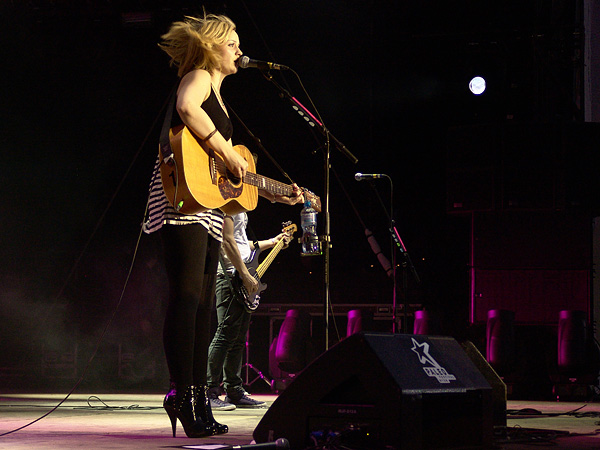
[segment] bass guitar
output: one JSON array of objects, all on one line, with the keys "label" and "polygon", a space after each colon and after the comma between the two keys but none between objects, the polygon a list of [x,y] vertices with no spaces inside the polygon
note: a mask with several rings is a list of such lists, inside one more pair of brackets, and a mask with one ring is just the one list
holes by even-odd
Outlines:
[{"label": "bass guitar", "polygon": [[[292,196],[294,187],[257,174],[254,159],[248,148],[242,145],[237,145],[233,147],[248,163],[248,170],[243,179],[234,176],[226,167],[224,160],[203,142],[197,139],[193,133],[185,125],[170,130],[170,144],[173,158],[164,159],[163,152],[159,150],[161,162],[160,169],[163,188],[170,203],[181,214],[193,214],[212,209],[220,209],[225,213],[231,215],[255,209],[258,199],[258,188],[271,193]],[[321,199],[308,190],[303,190],[306,199],[311,201],[312,206],[317,212],[321,212]]]},{"label": "bass guitar", "polygon": [[243,284],[238,272],[235,270],[231,280],[235,296],[241,301],[248,312],[253,312],[258,308],[261,294],[267,287],[266,283],[262,283],[261,278],[279,253],[290,241],[297,230],[297,226],[290,222],[283,223],[283,231],[286,235],[284,238],[278,241],[259,266],[258,261],[258,257],[260,253],[260,249],[256,248],[253,251],[249,260],[246,264],[246,266],[251,275],[258,281],[258,290],[250,295]]}]

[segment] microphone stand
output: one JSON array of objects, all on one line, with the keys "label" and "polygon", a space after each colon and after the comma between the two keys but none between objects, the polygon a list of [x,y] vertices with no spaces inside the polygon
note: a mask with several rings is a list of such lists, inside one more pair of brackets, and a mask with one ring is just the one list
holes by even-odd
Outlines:
[{"label": "microphone stand", "polygon": [[392,180],[389,176],[384,174],[390,183],[390,212],[389,214],[377,190],[374,189],[376,195],[389,222],[389,226],[388,230],[390,234],[391,240],[392,278],[393,278],[392,313],[392,329],[393,333],[397,333],[397,271],[396,254],[398,250],[403,257],[402,265],[403,269],[402,276],[402,288],[404,295],[404,299],[403,328],[405,334],[408,330],[408,286],[407,267],[409,268],[417,284],[420,284],[420,278],[396,227],[393,217],[393,184]]},{"label": "microphone stand", "polygon": [[[403,325],[404,333],[407,333],[408,329],[408,286],[407,267],[409,268],[418,285],[420,282],[420,278],[409,255],[396,227],[393,218],[389,229],[393,241],[404,258],[402,263],[403,273],[402,283],[404,295],[404,304]],[[394,310],[396,307],[396,303],[394,298]],[[394,328],[393,332],[395,333],[395,321],[394,324]],[[393,257],[394,262],[395,264],[395,257]]]},{"label": "microphone stand", "polygon": [[263,76],[279,90],[281,98],[284,98],[291,102],[293,108],[298,112],[300,116],[304,117],[309,126],[316,129],[329,140],[333,141],[339,151],[343,153],[352,163],[356,164],[358,160],[347,148],[344,144],[337,139],[314,115],[284,88],[275,81],[270,73],[271,72],[262,72]]},{"label": "microphone stand", "polygon": [[[323,309],[325,341],[325,351],[329,350],[329,317],[330,295],[330,250],[331,246],[330,233],[331,229],[330,224],[329,203],[330,181],[330,146],[326,145],[324,153],[325,193],[325,198],[323,211],[325,219],[325,231],[322,237],[322,243],[324,259],[324,300]],[[356,157],[347,149],[345,145],[338,140],[315,116],[284,88],[275,81],[269,71],[260,70],[264,77],[278,89],[280,98],[284,98],[289,101],[300,116],[304,117],[309,126],[318,130],[327,140],[327,144],[332,141],[338,150],[354,163],[358,161]]]}]

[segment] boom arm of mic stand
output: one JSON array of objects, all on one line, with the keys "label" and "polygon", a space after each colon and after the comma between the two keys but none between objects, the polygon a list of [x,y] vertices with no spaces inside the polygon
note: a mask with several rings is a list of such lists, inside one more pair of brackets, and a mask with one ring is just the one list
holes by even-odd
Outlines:
[{"label": "boom arm of mic stand", "polygon": [[356,164],[358,160],[348,149],[345,145],[341,142],[318,120],[317,120],[313,114],[288,92],[274,80],[270,73],[263,73],[266,79],[272,83],[280,92],[281,97],[287,99],[290,103],[312,119],[313,126],[321,132],[325,136],[330,138],[334,143],[337,149],[347,157],[352,163]]},{"label": "boom arm of mic stand", "polygon": [[404,257],[414,277],[417,284],[420,284],[420,278],[413,264],[409,254],[404,245],[397,229],[393,224],[391,229],[389,230],[396,245],[399,249],[400,252]]}]

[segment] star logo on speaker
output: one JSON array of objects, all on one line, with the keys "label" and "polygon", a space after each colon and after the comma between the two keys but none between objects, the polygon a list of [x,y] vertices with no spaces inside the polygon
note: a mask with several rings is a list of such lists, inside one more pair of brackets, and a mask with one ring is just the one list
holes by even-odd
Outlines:
[{"label": "star logo on speaker", "polygon": [[412,337],[413,346],[411,350],[417,354],[420,362],[424,366],[423,369],[426,374],[430,377],[436,378],[439,383],[447,384],[451,381],[456,380],[455,376],[447,372],[447,370],[440,365],[429,353],[429,345],[427,342],[419,343]]}]

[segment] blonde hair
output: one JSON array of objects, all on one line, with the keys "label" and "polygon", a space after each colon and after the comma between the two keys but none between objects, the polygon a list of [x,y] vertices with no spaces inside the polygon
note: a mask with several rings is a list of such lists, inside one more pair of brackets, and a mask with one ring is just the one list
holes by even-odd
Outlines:
[{"label": "blonde hair", "polygon": [[186,16],[184,21],[174,22],[167,33],[161,36],[162,42],[157,45],[171,57],[170,65],[178,67],[178,76],[182,77],[193,69],[204,69],[211,73],[221,65],[221,56],[216,47],[225,43],[230,33],[236,29],[234,22],[224,15],[205,14],[202,18]]}]

